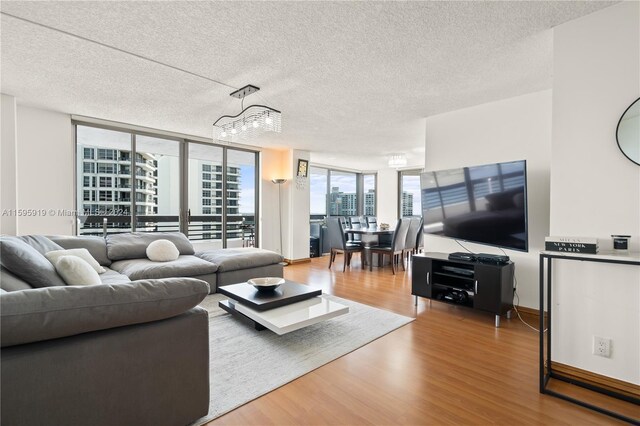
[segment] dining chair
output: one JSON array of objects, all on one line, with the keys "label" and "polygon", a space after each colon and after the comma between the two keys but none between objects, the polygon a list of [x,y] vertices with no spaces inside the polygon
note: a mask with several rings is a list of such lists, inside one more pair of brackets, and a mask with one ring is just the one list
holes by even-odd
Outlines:
[{"label": "dining chair", "polygon": [[364,225],[364,221],[362,217],[358,216],[352,216],[348,218],[350,219],[349,220],[351,227],[355,228],[358,227],[363,227]]},{"label": "dining chair", "polygon": [[[350,226],[350,224],[348,218],[343,216],[339,216],[337,217],[342,226],[343,229],[351,227]],[[345,233],[345,238],[346,238],[348,242],[353,242],[353,238],[351,234],[349,234]]]},{"label": "dining chair", "polygon": [[[363,218],[359,216],[353,216],[349,217],[349,224],[351,228],[356,229],[360,229],[366,227],[366,224]],[[360,235],[354,235],[351,239],[355,242],[361,242],[362,240]]]},{"label": "dining chair", "polygon": [[[390,246],[384,246],[378,245],[367,248],[367,249],[372,257],[374,253],[379,255],[379,265],[381,266],[384,260],[384,255],[389,255],[391,262],[393,275],[395,275],[396,271],[396,266],[399,260],[403,258],[407,234],[410,223],[410,218],[403,218],[398,220]],[[403,270],[406,270],[404,263],[404,261],[402,261]],[[368,263],[372,271],[372,261]]]},{"label": "dining chair", "polygon": [[415,254],[421,253],[423,251],[424,231],[424,218],[421,218],[418,231],[418,234],[416,238],[416,242],[415,246],[414,253]]},{"label": "dining chair", "polygon": [[409,263],[413,254],[416,253],[418,237],[422,227],[423,219],[420,217],[410,217],[410,222],[405,241],[405,247],[403,253],[403,262],[406,255],[407,264]]},{"label": "dining chair", "polygon": [[[351,243],[346,240],[344,229],[342,222],[339,217],[329,217],[327,220],[327,227],[329,235],[330,251],[330,259],[328,268],[330,269],[332,264],[335,260],[336,254],[340,253],[344,254],[343,273],[345,270],[347,265],[351,266],[351,260],[354,253],[361,253],[361,261],[363,248],[361,244],[357,243]],[[362,262],[362,266],[364,267],[364,262]]]},{"label": "dining chair", "polygon": [[377,217],[373,216],[365,216],[366,223],[367,227],[377,227]]}]

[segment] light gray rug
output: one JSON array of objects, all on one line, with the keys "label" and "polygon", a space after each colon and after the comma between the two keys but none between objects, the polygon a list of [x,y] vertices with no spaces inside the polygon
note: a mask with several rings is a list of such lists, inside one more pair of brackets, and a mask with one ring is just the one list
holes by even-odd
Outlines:
[{"label": "light gray rug", "polygon": [[414,320],[414,319],[333,296],[328,297],[349,307],[350,313],[280,336],[268,330],[258,331],[240,322],[218,307],[218,301],[226,299],[222,294],[208,295],[200,305],[209,311],[210,355],[210,403],[208,415],[196,421],[193,425],[201,425],[281,386],[394,330]]}]

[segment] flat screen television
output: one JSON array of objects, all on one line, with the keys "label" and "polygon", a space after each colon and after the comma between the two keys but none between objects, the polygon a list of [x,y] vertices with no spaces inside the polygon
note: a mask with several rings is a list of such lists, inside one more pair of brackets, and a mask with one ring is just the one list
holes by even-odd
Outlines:
[{"label": "flat screen television", "polygon": [[421,198],[425,233],[461,240],[522,251],[528,251],[527,198],[527,184],[526,161],[522,160],[421,173]]}]

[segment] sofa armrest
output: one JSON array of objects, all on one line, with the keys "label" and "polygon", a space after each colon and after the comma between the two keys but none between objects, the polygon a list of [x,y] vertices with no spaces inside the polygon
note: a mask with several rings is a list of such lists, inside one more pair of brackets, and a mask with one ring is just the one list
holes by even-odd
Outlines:
[{"label": "sofa armrest", "polygon": [[43,288],[3,293],[0,297],[1,341],[2,347],[58,338],[99,330],[160,320],[179,315],[200,303],[209,292],[209,285],[201,280],[189,278],[169,278],[167,279],[141,280],[125,284],[85,286],[71,286]]}]

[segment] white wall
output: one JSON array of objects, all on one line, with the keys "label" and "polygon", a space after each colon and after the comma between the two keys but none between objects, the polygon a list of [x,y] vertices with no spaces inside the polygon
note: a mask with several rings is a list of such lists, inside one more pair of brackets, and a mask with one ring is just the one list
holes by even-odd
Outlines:
[{"label": "white wall", "polygon": [[[288,260],[309,259],[309,246],[310,228],[309,224],[310,206],[310,191],[309,178],[296,178],[297,165],[298,159],[309,160],[309,151],[293,150],[274,150],[266,149],[262,151],[261,208],[261,247],[279,252]],[[282,246],[280,249],[280,230],[279,217],[282,213]],[[278,185],[271,182],[271,179],[287,179],[284,184]]]},{"label": "white wall", "polygon": [[[429,171],[513,160],[527,160],[529,243],[529,253],[506,250],[516,266],[517,289],[521,305],[533,308],[538,308],[538,251],[543,249],[545,236],[549,233],[549,177],[551,145],[551,91],[547,90],[426,118],[426,131],[425,169]],[[453,239],[425,235],[425,251],[444,252],[462,251]],[[464,243],[473,252],[500,253],[498,248],[474,244]]]},{"label": "white wall", "polygon": [[398,172],[396,169],[386,168],[384,169],[378,170],[377,183],[377,195],[376,199],[377,205],[377,215],[378,223],[385,223],[390,224],[391,227],[395,226],[398,216]]},{"label": "white wall", "polygon": [[[69,115],[18,105],[17,110],[17,189],[19,209],[31,209],[46,213],[46,215],[24,216],[18,217],[18,233],[22,235],[27,234],[72,234],[75,226],[75,217],[73,216],[75,188],[74,183],[74,151],[71,120]],[[72,212],[66,216],[62,211]]]},{"label": "white wall", "polygon": [[17,206],[17,172],[16,168],[17,156],[17,107],[15,97],[2,94],[0,110],[1,116],[1,138],[0,161],[0,210],[1,214],[0,227],[0,233],[10,235],[17,235],[17,216],[15,213]]},{"label": "white wall", "polygon": [[[280,207],[278,197],[278,186],[271,182],[272,179],[283,178],[284,169],[285,169],[284,163],[286,159],[287,151],[283,151],[268,149],[263,149],[261,155],[261,161],[260,198],[261,202],[260,209],[260,245],[262,248],[282,253],[280,246],[279,211]],[[283,231],[285,226],[284,216],[287,212],[284,206],[282,207],[283,221]],[[286,194],[283,187],[283,199]]]},{"label": "white wall", "polygon": [[[631,248],[637,251],[640,246],[640,167],[625,158],[616,145],[615,130],[621,114],[640,94],[640,2],[623,2],[557,27],[554,32],[553,136],[551,173],[551,233],[555,235],[599,237],[600,250],[611,249],[611,234],[632,234]],[[554,360],[640,385],[640,268],[564,261],[554,264],[554,306],[552,344]],[[600,358],[591,354],[592,335],[614,339],[612,358]]]},{"label": "white wall", "polygon": [[288,157],[287,168],[289,181],[282,187],[287,193],[287,219],[284,223],[286,230],[286,241],[284,255],[286,259],[292,260],[309,259],[310,233],[310,189],[309,178],[296,178],[298,160],[300,159],[309,161],[310,156],[308,151],[296,150],[290,150]]}]

